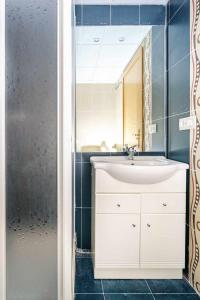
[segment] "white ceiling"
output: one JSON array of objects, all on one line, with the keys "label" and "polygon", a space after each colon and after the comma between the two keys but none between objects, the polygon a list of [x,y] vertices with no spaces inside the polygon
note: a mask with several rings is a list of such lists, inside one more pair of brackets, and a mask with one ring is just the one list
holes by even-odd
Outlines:
[{"label": "white ceiling", "polygon": [[102,4],[113,5],[141,5],[145,4],[161,5],[166,5],[169,0],[75,0],[75,4],[92,4],[97,4],[104,5]]},{"label": "white ceiling", "polygon": [[[150,29],[152,26],[79,26],[76,29],[76,71],[77,83],[116,83],[119,79],[124,69]],[[100,42],[94,43],[94,38],[99,39]],[[119,39],[123,37],[124,41],[120,42]]]}]

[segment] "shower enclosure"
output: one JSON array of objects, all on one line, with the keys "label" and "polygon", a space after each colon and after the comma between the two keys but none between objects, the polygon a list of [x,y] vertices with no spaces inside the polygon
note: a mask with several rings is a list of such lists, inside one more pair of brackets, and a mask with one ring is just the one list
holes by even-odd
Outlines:
[{"label": "shower enclosure", "polygon": [[72,196],[73,152],[73,119],[71,45],[71,27],[72,9],[70,1],[28,0],[5,0],[0,3],[0,35],[1,47],[0,58],[1,62],[0,77],[1,86],[0,93],[0,220],[0,236],[1,240],[0,257],[0,299],[5,300],[57,300],[72,299],[72,283],[73,205]]}]

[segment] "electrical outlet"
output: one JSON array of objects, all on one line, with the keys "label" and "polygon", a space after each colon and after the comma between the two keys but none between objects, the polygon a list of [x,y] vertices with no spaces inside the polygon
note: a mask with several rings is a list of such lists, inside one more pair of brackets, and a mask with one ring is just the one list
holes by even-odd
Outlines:
[{"label": "electrical outlet", "polygon": [[150,125],[149,126],[149,133],[152,134],[156,133],[157,131],[157,124],[152,124]]},{"label": "electrical outlet", "polygon": [[179,130],[188,130],[192,129],[196,127],[196,116],[190,116],[192,117],[183,118],[179,119]]}]

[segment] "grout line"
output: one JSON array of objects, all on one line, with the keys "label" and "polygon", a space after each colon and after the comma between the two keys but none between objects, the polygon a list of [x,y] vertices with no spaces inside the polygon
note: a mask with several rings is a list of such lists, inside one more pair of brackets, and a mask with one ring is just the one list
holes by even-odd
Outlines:
[{"label": "grout line", "polygon": [[181,63],[188,58],[190,58],[191,54],[192,56],[194,52],[195,53],[196,50],[195,49],[188,52],[188,53],[181,58],[175,63],[169,67],[169,66],[168,64],[168,69],[165,71],[169,73],[169,71],[170,71],[176,67],[179,63]]},{"label": "grout line", "polygon": [[80,206],[82,207],[75,207],[78,209],[92,209],[92,207],[84,207]]},{"label": "grout line", "polygon": [[145,281],[150,292],[154,300],[155,300],[155,298],[148,283],[146,279]]},{"label": "grout line", "polygon": [[103,280],[101,280],[101,283],[103,295],[104,300],[105,300],[105,297],[103,284]]},{"label": "grout line", "polygon": [[141,15],[140,17],[141,10],[140,3],[139,6],[139,25],[140,27]]}]

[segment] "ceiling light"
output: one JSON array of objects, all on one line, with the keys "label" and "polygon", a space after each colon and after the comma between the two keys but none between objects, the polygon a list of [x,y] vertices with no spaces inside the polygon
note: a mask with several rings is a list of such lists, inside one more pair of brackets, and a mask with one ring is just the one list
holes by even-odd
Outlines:
[{"label": "ceiling light", "polygon": [[118,41],[120,42],[124,42],[125,41],[125,37],[119,37]]},{"label": "ceiling light", "polygon": [[94,38],[93,39],[94,44],[95,43],[99,43],[100,42],[100,38],[96,37]]}]

